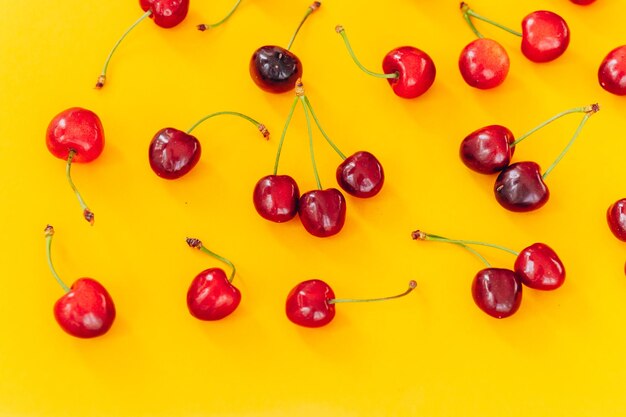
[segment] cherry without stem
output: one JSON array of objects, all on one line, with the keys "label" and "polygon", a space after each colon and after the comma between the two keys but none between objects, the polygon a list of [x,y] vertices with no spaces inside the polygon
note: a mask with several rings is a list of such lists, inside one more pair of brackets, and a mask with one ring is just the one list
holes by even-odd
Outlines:
[{"label": "cherry without stem", "polygon": [[622,241],[626,242],[626,198],[618,200],[609,206],[606,216],[609,228],[615,237]]},{"label": "cherry without stem", "polygon": [[613,94],[621,96],[626,95],[626,45],[622,45],[610,51],[601,63],[598,72],[598,80],[602,88]]}]

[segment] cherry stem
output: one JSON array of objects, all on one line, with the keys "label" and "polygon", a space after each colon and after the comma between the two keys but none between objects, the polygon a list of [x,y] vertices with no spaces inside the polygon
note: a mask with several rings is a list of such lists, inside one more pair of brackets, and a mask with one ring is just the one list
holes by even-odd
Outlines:
[{"label": "cherry stem", "polygon": [[325,132],[320,123],[314,112],[309,100],[306,94],[303,98],[319,130],[329,144],[344,161],[346,157]]},{"label": "cherry stem", "polygon": [[[524,35],[520,32],[516,31],[501,24],[490,19],[480,15],[475,12],[465,3],[462,1],[460,6],[465,18],[468,22],[472,19],[469,18],[470,16],[488,23],[497,27],[516,36],[521,37]],[[471,27],[473,25],[470,23]]]},{"label": "cherry stem", "polygon": [[545,121],[529,131],[522,135],[512,143],[508,146],[513,147],[537,131],[556,120],[566,115],[574,113],[587,113],[591,110],[591,106],[584,106],[582,107],[578,107],[567,110],[557,114],[549,119]]},{"label": "cherry stem", "polygon": [[92,225],[94,224],[95,218],[94,214],[88,207],[78,189],[73,182],[71,175],[71,168],[72,162],[76,154],[76,150],[70,150],[67,161],[66,168],[66,177],[79,202],[80,205],[83,210],[83,215],[85,219]]},{"label": "cherry stem", "polygon": [[371,76],[379,78],[390,79],[394,79],[399,77],[399,73],[397,71],[393,73],[379,73],[373,72],[364,67],[360,62],[356,56],[351,46],[346,33],[344,27],[340,25],[335,26],[335,31],[340,34],[351,57],[357,66],[364,72]]},{"label": "cherry stem", "polygon": [[277,175],[280,157],[287,130],[292,118],[297,104],[300,99],[296,96],[294,99],[288,115],[286,121],[278,146],[275,161],[273,175]]},{"label": "cherry stem", "polygon": [[484,38],[484,37],[478,30],[475,26],[467,12],[469,10],[469,6],[465,3],[461,1],[460,6],[464,20],[466,21],[470,28],[478,38]]},{"label": "cherry stem", "polygon": [[106,75],[108,66],[111,59],[114,53],[120,44],[127,35],[142,21],[151,15],[152,13],[149,9],[136,21],[129,27],[117,41],[111,50],[105,61],[102,71],[98,78],[95,88],[99,89],[103,87],[106,81]]},{"label": "cherry stem", "polygon": [[412,292],[417,286],[416,280],[409,281],[407,290],[400,294],[395,295],[386,297],[370,299],[331,299],[327,301],[328,304],[347,303],[375,302],[384,301],[403,297]]},{"label": "cherry stem", "polygon": [[233,263],[229,260],[213,252],[205,247],[199,239],[193,238],[186,238],[186,242],[188,246],[192,248],[197,249],[221,261],[231,267],[232,271],[229,277],[229,282],[233,283],[232,282],[236,273],[236,268]]},{"label": "cherry stem", "polygon": [[301,101],[305,116],[309,140],[310,155],[312,163],[314,175],[318,187],[321,191],[323,188],[320,180],[315,158],[314,151],[313,139],[311,123],[308,109],[305,101],[303,96],[299,96],[300,101]]},{"label": "cherry stem", "polygon": [[209,29],[213,29],[217,27],[227,21],[236,10],[240,4],[242,0],[237,0],[235,4],[232,8],[227,14],[224,18],[217,22],[212,24],[201,24],[197,25],[197,29],[201,31],[205,31]]},{"label": "cherry stem", "polygon": [[597,103],[587,106],[585,111],[586,113],[581,121],[572,137],[566,146],[563,150],[555,160],[546,170],[541,177],[545,180],[545,179],[567,153],[575,141],[578,137],[583,127],[591,115],[595,114],[600,109],[599,105]]},{"label": "cherry stem", "polygon": [[231,115],[240,117],[254,124],[264,137],[264,138],[269,139],[270,134],[265,125],[259,122],[244,114],[236,112],[228,111],[222,111],[220,112],[216,112],[203,117],[194,124],[188,129],[186,133],[190,134],[196,127],[205,121],[216,116],[223,115]]},{"label": "cherry stem", "polygon": [[49,268],[52,274],[56,280],[66,293],[70,291],[70,287],[67,286],[62,280],[57,273],[53,265],[52,261],[51,252],[51,248],[52,238],[54,234],[54,229],[51,225],[47,225],[44,231],[46,239],[46,248],[47,260]]},{"label": "cherry stem", "polygon": [[302,19],[300,23],[293,34],[290,40],[286,49],[288,52],[291,48],[300,29],[309,16],[311,14],[315,11],[320,7],[321,7],[321,2],[317,1],[315,1],[310,5]]}]

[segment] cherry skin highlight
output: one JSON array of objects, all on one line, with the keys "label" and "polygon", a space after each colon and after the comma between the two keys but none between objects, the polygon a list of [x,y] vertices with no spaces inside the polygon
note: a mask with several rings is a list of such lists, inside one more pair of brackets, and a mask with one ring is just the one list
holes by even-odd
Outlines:
[{"label": "cherry skin highlight", "polygon": [[525,212],[535,210],[541,207],[548,201],[550,193],[542,178],[539,165],[534,162],[519,162],[510,165],[503,170],[497,177],[494,187],[494,191],[496,199],[503,207],[511,211],[518,212]]},{"label": "cherry skin highlight", "polygon": [[199,320],[212,321],[219,320],[231,314],[238,306],[241,300],[241,293],[228,279],[224,271],[219,268],[209,268],[199,273],[192,282],[188,290],[187,297],[187,304],[190,314]]},{"label": "cherry skin highlight", "polygon": [[499,319],[508,317],[514,314],[520,307],[522,296],[522,286],[516,274],[512,270],[497,268],[485,268],[477,273],[472,283],[472,295],[475,303],[482,311],[491,316]]},{"label": "cherry skin highlight", "polygon": [[598,72],[598,79],[602,88],[611,93],[617,95],[626,95],[626,45],[622,45],[609,52],[600,65]]},{"label": "cherry skin highlight", "polygon": [[559,288],[563,283],[565,279],[565,269],[563,264],[557,254],[548,245],[541,243],[534,243],[534,244],[522,250],[516,259],[514,266],[514,271],[520,279],[523,284],[531,288],[541,290],[553,290]]},{"label": "cherry skin highlight", "polygon": [[384,73],[389,74],[398,73],[398,78],[388,78],[387,80],[395,94],[400,97],[409,99],[418,97],[427,91],[433,85],[436,75],[436,69],[432,58],[425,52],[417,48],[410,46],[403,46],[392,50],[384,57],[382,66]]},{"label": "cherry skin highlight", "polygon": [[569,45],[570,39],[570,33],[569,28],[564,19],[551,11],[533,11],[522,20],[522,40],[521,49],[523,54],[530,60],[534,62],[546,62],[554,60],[563,54]]},{"label": "cherry skin highlight", "polygon": [[459,60],[459,68],[462,76],[466,83],[471,86],[480,89],[490,89],[498,86],[503,83],[509,73],[510,61],[507,52],[499,43],[493,40],[484,38],[479,38],[468,44],[462,51]]},{"label": "cherry skin highlight", "polygon": [[621,199],[610,205],[607,211],[607,219],[608,225],[611,231],[615,237],[622,241],[626,242],[626,198]]},{"label": "cherry skin highlight", "polygon": [[265,219],[278,223],[284,222],[292,219],[298,212],[298,204],[300,196],[299,189],[296,182],[292,177],[285,175],[269,175],[260,179],[255,186],[253,194],[253,200],[256,211]]},{"label": "cherry skin highlight", "polygon": [[180,130],[173,128],[164,128],[156,133],[150,143],[148,155],[151,168],[159,177],[167,179],[176,179],[181,177],[187,173],[198,163],[201,153],[201,146],[199,140],[195,137]]},{"label": "cherry skin highlight", "polygon": [[516,147],[510,145],[515,141],[513,133],[506,127],[499,125],[489,125],[476,130],[465,137],[461,143],[460,150],[460,157],[462,161],[466,166],[474,171],[484,174],[492,174],[500,171],[509,165],[510,161]]},{"label": "cherry skin highlight", "polygon": [[288,293],[286,304],[286,314],[289,320],[298,325],[311,328],[321,327],[331,322],[335,316],[335,305],[328,301],[335,299],[335,294],[328,284],[320,280],[314,279],[299,283]]},{"label": "cherry skin highlight", "polygon": [[332,188],[322,190],[315,190],[304,193],[300,198],[299,203],[299,213],[300,219],[305,229],[311,234],[318,237],[328,237],[337,234],[343,227],[345,222],[346,208],[346,203],[343,195],[339,190]]},{"label": "cherry skin highlight", "polygon": [[253,54],[249,66],[250,74],[256,85],[266,92],[275,93],[281,93],[293,90],[296,82],[302,75],[302,65],[298,57],[294,54],[286,49],[279,46],[269,45],[257,49]]},{"label": "cherry skin highlight", "polygon": [[102,124],[98,116],[93,112],[84,108],[74,107],[63,111],[54,117],[48,126],[46,136],[46,144],[49,151],[55,156],[60,159],[67,160],[70,152],[75,151],[73,162],[85,163],[93,161],[102,153],[104,146],[104,133]]},{"label": "cherry skin highlight", "polygon": [[342,189],[352,196],[363,198],[368,198],[378,194],[382,187],[384,182],[384,171],[382,166],[376,157],[370,153],[365,151],[359,151],[344,160],[337,169],[336,174],[337,181]]},{"label": "cherry skin highlight", "polygon": [[155,24],[163,28],[170,28],[176,26],[184,20],[188,12],[189,4],[189,0],[139,0],[140,6],[144,11],[151,11],[150,17],[153,19]]}]

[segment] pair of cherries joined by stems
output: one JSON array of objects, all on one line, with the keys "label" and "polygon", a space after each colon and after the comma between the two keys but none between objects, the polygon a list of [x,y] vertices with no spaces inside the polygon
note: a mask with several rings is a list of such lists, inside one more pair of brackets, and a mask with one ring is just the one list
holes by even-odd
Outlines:
[{"label": "pair of cherries joined by stems", "polygon": [[[348,157],[343,154],[322,128],[309,100],[305,94],[301,80],[297,80],[296,94],[287,118],[277,150],[273,174],[263,177],[256,183],[253,193],[253,201],[256,211],[265,219],[279,223],[289,221],[298,214],[303,225],[310,234],[319,237],[327,237],[337,234],[344,227],[346,211],[346,201],[342,193],[335,188],[323,189],[319,176],[315,159],[310,117],[311,115],[321,133],[330,145],[344,161],[336,169],[336,178],[341,188],[352,196],[363,198],[368,198],[378,194],[384,184],[384,172],[382,166],[376,157],[369,152],[359,151]],[[306,120],[309,139],[309,147],[313,170],[318,189],[307,192],[301,195],[297,183],[290,175],[278,175],[278,167],[282,148],[287,130],[298,102],[302,104]]]},{"label": "pair of cherries joined by stems", "polygon": [[[476,256],[487,266],[476,274],[473,280],[471,290],[473,299],[476,305],[487,314],[496,318],[505,318],[511,316],[519,309],[522,298],[522,285],[539,290],[550,291],[559,288],[565,280],[565,269],[560,259],[553,249],[542,243],[535,243],[518,252],[499,245],[476,241],[450,239],[416,230],[411,235],[414,240],[428,240],[454,244],[462,247]],[[513,270],[502,268],[495,268],[477,251],[470,246],[479,245],[498,249],[516,256]]]},{"label": "pair of cherries joined by stems", "polygon": [[[490,125],[476,130],[464,138],[460,147],[460,158],[467,167],[479,173],[486,174],[499,173],[494,186],[495,199],[506,209],[516,212],[524,212],[536,210],[543,206],[548,200],[550,195],[549,190],[544,181],[547,176],[556,166],[569,150],[579,135],[588,118],[599,110],[598,103],[587,106],[570,109],[556,115],[537,126],[517,139],[509,129],[500,125]],[[527,161],[510,164],[516,145],[535,132],[561,117],[573,113],[584,113],[584,116],[571,139],[561,153],[548,169],[542,175],[540,166],[536,162]]]},{"label": "pair of cherries joined by stems", "polygon": [[532,12],[523,18],[521,32],[512,29],[476,13],[465,2],[461,2],[460,7],[464,18],[472,30],[478,38],[470,43],[462,50],[459,60],[459,67],[462,77],[468,85],[480,89],[490,89],[501,85],[508,75],[510,64],[509,57],[504,47],[494,40],[484,37],[476,28],[472,20],[474,18],[491,24],[521,38],[521,52],[531,61],[539,63],[552,61],[562,55],[568,47],[570,40],[570,33],[568,25],[562,17],[550,11],[541,10]]}]

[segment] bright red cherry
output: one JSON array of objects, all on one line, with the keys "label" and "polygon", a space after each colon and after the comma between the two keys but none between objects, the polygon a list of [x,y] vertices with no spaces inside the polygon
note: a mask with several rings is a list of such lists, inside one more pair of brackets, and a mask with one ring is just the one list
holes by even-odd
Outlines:
[{"label": "bright red cherry", "polygon": [[499,319],[508,317],[512,315],[519,309],[522,298],[522,286],[519,279],[515,273],[511,270],[499,268],[485,268],[477,273],[474,278],[472,284],[472,294],[474,302],[482,311],[491,316]]},{"label": "bright red cherry", "polygon": [[502,84],[505,80],[509,72],[510,62],[507,52],[499,43],[491,39],[483,38],[479,38],[468,44],[462,51],[459,58],[459,69],[463,78],[468,85],[480,89],[489,89],[494,88]]},{"label": "bright red cherry", "polygon": [[535,11],[526,16],[522,22],[522,40],[521,49],[523,54],[530,60],[534,62],[546,62],[554,60],[563,54],[569,45],[570,39],[570,33],[569,28],[564,19],[555,13],[548,11]]},{"label": "bright red cherry", "polygon": [[328,237],[339,233],[345,224],[346,204],[343,194],[338,190],[334,188],[309,191],[300,196],[298,212],[302,223],[306,230],[311,234],[318,237]]},{"label": "bright red cherry", "polygon": [[384,182],[384,174],[383,167],[375,156],[368,152],[364,151],[359,151],[344,160],[337,169],[336,174],[337,180],[341,188],[349,194],[361,198],[368,198],[378,194],[382,187]]},{"label": "bright red cherry", "polygon": [[103,335],[112,327],[116,314],[115,307],[111,297],[105,288],[97,281],[91,278],[81,278],[75,281],[70,288],[61,280],[52,264],[51,255],[51,243],[54,230],[52,226],[48,225],[45,230],[48,262],[51,272],[59,284],[67,292],[53,305],[54,316],[57,322],[64,331],[73,336],[80,338],[91,338]]},{"label": "bright red cherry", "polygon": [[296,182],[292,177],[285,175],[267,175],[259,180],[255,186],[253,194],[253,201],[257,212],[264,218],[271,221],[279,223],[287,221],[293,218],[298,212],[298,203],[300,196],[299,189]]},{"label": "bright red cherry", "polygon": [[607,211],[607,221],[610,229],[614,236],[620,240],[626,242],[626,197],[617,201],[610,205]]},{"label": "bright red cherry", "polygon": [[569,0],[573,3],[579,5],[587,5],[591,4],[595,2],[595,0]]},{"label": "bright red cherry", "polygon": [[531,288],[541,290],[553,290],[560,287],[563,283],[565,279],[565,269],[563,263],[553,249],[547,245],[542,243],[535,243],[530,246],[522,250],[515,261],[514,270],[517,275],[523,284]]},{"label": "bright red cherry", "polygon": [[545,184],[538,164],[534,162],[519,162],[510,165],[500,172],[496,180],[494,187],[494,191],[496,199],[503,207],[511,211],[522,212],[536,210],[543,206],[548,200],[550,195],[549,190]]},{"label": "bright red cherry", "polygon": [[479,173],[488,174],[492,174],[500,171],[509,165],[510,161],[515,149],[514,143],[515,138],[512,132],[506,127],[499,125],[489,125],[476,130],[465,137],[461,143],[460,150],[460,157],[464,164],[469,168]]},{"label": "bright red cherry", "polygon": [[598,79],[602,88],[611,93],[617,95],[626,95],[626,45],[622,45],[609,52],[600,65],[598,72]]}]

